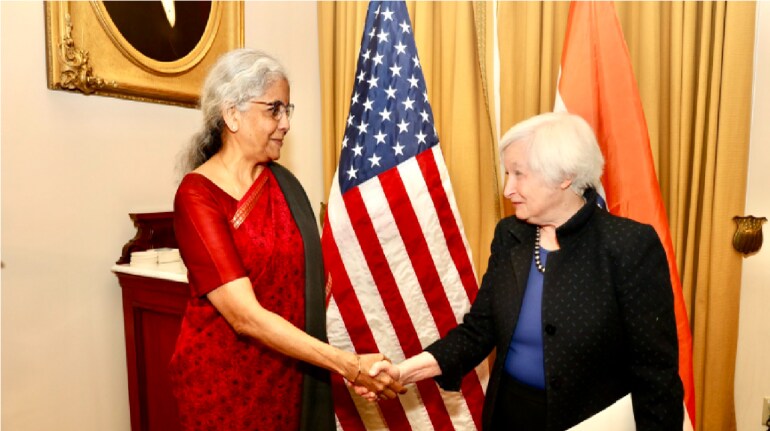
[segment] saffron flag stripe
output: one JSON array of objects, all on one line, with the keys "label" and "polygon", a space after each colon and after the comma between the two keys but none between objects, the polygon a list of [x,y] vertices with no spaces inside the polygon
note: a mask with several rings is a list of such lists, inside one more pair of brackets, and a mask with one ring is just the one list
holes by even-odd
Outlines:
[{"label": "saffron flag stripe", "polygon": [[606,165],[603,181],[607,197],[607,206],[610,212],[652,225],[660,238],[667,255],[673,292],[679,351],[679,372],[684,388],[685,419],[683,429],[692,431],[695,414],[694,383],[692,369],[692,339],[670,232],[655,170],[646,122],[627,46],[612,2],[571,2],[556,98],[555,111],[570,111],[584,117],[593,128],[605,157]]}]

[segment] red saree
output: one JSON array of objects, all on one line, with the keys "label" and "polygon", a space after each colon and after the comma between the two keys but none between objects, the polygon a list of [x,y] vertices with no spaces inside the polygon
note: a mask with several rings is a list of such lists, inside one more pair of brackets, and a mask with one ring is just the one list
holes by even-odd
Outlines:
[{"label": "red saree", "polygon": [[241,200],[237,201],[205,177],[194,173],[187,175],[180,185],[175,199],[174,214],[175,231],[182,257],[187,267],[191,294],[170,366],[171,379],[178,402],[183,430],[299,430],[303,379],[299,362],[264,346],[255,340],[238,336],[208,300],[205,294],[228,282],[245,276],[250,279],[258,300],[263,307],[281,316],[299,328],[305,327],[305,263],[302,238],[282,192],[271,169],[265,169]]}]

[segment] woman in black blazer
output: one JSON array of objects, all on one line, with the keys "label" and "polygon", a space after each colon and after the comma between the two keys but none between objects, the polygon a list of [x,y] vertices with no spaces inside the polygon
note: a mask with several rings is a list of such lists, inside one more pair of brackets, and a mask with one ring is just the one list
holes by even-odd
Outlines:
[{"label": "woman in black blazer", "polygon": [[561,112],[538,115],[514,126],[501,140],[501,153],[507,176],[504,192],[515,208],[515,216],[502,219],[496,228],[488,266],[477,298],[462,324],[420,354],[396,365],[385,362],[375,364],[371,372],[385,371],[405,384],[433,377],[444,390],[459,390],[461,378],[497,349],[486,395],[483,418],[484,430],[565,430],[585,420],[630,394],[636,430],[682,430],[683,418],[683,389],[678,374],[678,348],[671,286],[665,252],[652,226],[615,216],[599,207],[603,158],[590,126],[581,117]]}]

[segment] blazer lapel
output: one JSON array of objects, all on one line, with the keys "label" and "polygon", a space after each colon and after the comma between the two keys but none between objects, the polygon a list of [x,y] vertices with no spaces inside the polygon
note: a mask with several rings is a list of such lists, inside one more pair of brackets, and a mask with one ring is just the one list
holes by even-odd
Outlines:
[{"label": "blazer lapel", "polygon": [[526,245],[532,242],[527,240],[528,236],[526,232],[521,229],[517,229],[511,228],[510,233],[515,239],[510,243],[514,244],[510,250],[510,270],[512,274],[505,278],[506,282],[506,287],[502,291],[502,302],[507,310],[506,314],[509,318],[504,327],[503,339],[507,344],[512,337],[519,314],[520,309],[527,283],[532,256],[531,248]]}]

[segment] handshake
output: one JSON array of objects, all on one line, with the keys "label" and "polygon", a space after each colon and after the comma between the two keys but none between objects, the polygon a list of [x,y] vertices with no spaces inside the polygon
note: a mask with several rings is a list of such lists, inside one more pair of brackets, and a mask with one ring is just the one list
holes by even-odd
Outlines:
[{"label": "handshake", "polygon": [[400,380],[401,376],[401,371],[398,365],[391,363],[389,359],[380,353],[356,355],[358,363],[358,370],[350,374],[355,376],[353,379],[345,378],[347,384],[352,387],[357,394],[370,402],[394,398],[400,394],[405,394],[408,390],[404,387],[405,383]]}]

